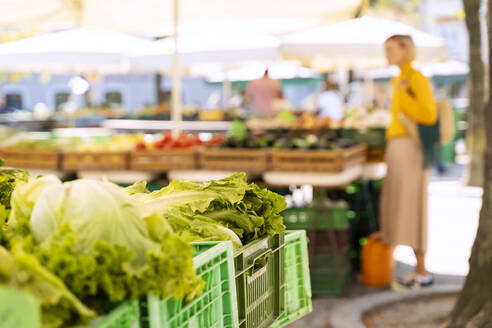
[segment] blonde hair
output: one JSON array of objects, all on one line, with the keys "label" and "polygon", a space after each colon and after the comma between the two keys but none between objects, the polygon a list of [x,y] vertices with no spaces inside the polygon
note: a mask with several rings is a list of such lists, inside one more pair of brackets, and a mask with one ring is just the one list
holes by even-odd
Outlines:
[{"label": "blonde hair", "polygon": [[407,61],[411,61],[415,60],[417,51],[416,48],[415,44],[411,36],[409,35],[400,35],[396,34],[389,37],[385,42],[392,41],[394,41],[398,43],[400,47],[404,47],[407,51]]}]

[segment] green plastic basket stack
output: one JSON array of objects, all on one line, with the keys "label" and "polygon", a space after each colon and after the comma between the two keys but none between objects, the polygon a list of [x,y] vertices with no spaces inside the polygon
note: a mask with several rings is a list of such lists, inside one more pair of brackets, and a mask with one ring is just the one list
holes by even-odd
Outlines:
[{"label": "green plastic basket stack", "polygon": [[341,133],[341,138],[353,140],[362,143],[366,144],[369,148],[384,148],[386,144],[386,128],[370,128],[368,129],[342,129],[340,133]]},{"label": "green plastic basket stack", "polygon": [[[312,294],[316,296],[328,295],[339,296],[345,294],[349,289],[351,285],[351,270],[350,259],[347,251],[341,253],[329,252],[314,255],[311,259],[311,274]],[[336,261],[338,261],[338,269],[336,264]]]},{"label": "green plastic basket stack", "polygon": [[[347,207],[339,206],[328,207],[316,204],[312,207],[298,208],[290,208],[283,211],[284,225],[289,229],[303,229],[307,231],[309,243],[311,286],[313,295],[328,295],[339,296],[345,294],[351,286],[351,269],[349,251],[349,221],[353,214]],[[330,240],[334,236],[336,240],[336,245]]]},{"label": "green plastic basket stack", "polygon": [[[316,219],[315,227],[312,226],[313,215],[317,212],[311,207],[301,207],[295,208],[289,208],[283,211],[282,214],[284,218],[284,224],[288,230],[298,230],[302,229],[306,230],[310,230],[314,228],[314,230],[328,230],[328,221],[320,217]],[[328,216],[330,214],[332,227],[337,230],[348,229],[349,227],[349,220],[351,213],[346,207],[331,207],[323,211],[319,211],[320,214],[325,214],[324,211],[328,211]]]},{"label": "green plastic basket stack", "polygon": [[285,257],[285,270],[284,274],[285,280],[285,313],[277,319],[270,327],[273,328],[279,328],[291,323],[312,312],[310,273],[309,270],[309,259],[307,245],[306,230],[300,230],[298,231],[287,231],[285,234],[285,245],[284,249]]},{"label": "green plastic basket stack", "polygon": [[269,237],[264,237],[235,250],[234,256],[238,311],[240,328],[263,328],[268,327],[278,318],[283,314],[284,310],[285,285],[284,280],[284,233]]},{"label": "green plastic basket stack", "polygon": [[235,289],[235,283],[232,242],[201,242],[195,243],[196,251],[193,261],[197,273],[206,283],[203,293],[188,303],[182,301],[169,298],[163,300],[153,295],[149,295],[142,302],[142,328],[157,328],[215,328],[238,327],[237,305]]}]

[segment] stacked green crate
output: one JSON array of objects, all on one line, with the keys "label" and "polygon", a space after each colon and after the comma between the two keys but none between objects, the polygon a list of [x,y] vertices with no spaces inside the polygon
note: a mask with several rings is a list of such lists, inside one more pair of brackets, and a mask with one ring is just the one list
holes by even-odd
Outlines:
[{"label": "stacked green crate", "polygon": [[290,208],[281,213],[284,217],[284,224],[287,229],[303,229],[307,231],[309,241],[311,285],[313,295],[342,295],[346,293],[350,287],[351,281],[351,271],[349,247],[350,243],[349,238],[349,219],[353,217],[353,212],[349,210],[347,206],[327,206],[316,200],[314,207],[300,208]]},{"label": "stacked green crate", "polygon": [[[301,229],[305,230],[309,230],[313,229],[318,230],[326,230],[330,227],[337,230],[349,229],[349,220],[353,214],[348,210],[346,206],[339,206],[337,207],[331,207],[327,209],[314,209],[311,207],[289,208],[283,211],[282,214],[284,218],[284,224],[288,230],[297,230]],[[326,220],[326,215],[330,215],[331,223]],[[317,214],[316,223],[313,222],[314,214]]]},{"label": "stacked green crate", "polygon": [[285,286],[284,281],[284,233],[270,237],[264,237],[232,251],[231,242],[211,243],[196,243],[197,253],[194,257],[194,265],[199,276],[207,283],[203,294],[188,303],[178,300],[167,299],[161,300],[150,294],[142,303],[143,327],[156,328],[166,327],[173,328],[190,328],[194,327],[207,328],[265,328],[270,326],[284,311]]},{"label": "stacked green crate", "polygon": [[152,328],[190,328],[194,327],[207,328],[233,328],[238,327],[238,315],[232,246],[231,242],[201,242],[195,244],[196,251],[193,261],[197,273],[206,283],[203,293],[189,302],[169,298],[162,300],[153,295],[149,295],[141,301],[142,326]]},{"label": "stacked green crate", "polygon": [[310,275],[309,274],[309,259],[307,245],[306,231],[302,230],[296,231],[287,231],[285,234],[285,246],[284,250],[285,256],[285,270],[284,274],[285,280],[285,312],[269,328],[276,328],[283,327],[288,324],[295,321],[308,314],[312,311]]},{"label": "stacked green crate", "polygon": [[278,318],[284,313],[285,282],[284,281],[284,233],[269,237],[264,237],[235,250],[234,255],[237,297],[237,304],[240,328],[264,328],[268,327]]},{"label": "stacked green crate", "polygon": [[384,148],[386,144],[386,128],[370,128],[368,129],[342,129],[340,132],[340,137],[344,139],[348,139],[356,141],[362,143],[366,144],[370,148]]}]

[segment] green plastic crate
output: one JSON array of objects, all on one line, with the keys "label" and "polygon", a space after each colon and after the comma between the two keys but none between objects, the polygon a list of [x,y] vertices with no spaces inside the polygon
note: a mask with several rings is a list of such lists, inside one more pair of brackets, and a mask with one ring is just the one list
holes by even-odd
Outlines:
[{"label": "green plastic crate", "polygon": [[98,319],[89,326],[92,328],[141,328],[140,319],[139,302],[135,300],[124,302],[107,315]]},{"label": "green plastic crate", "polygon": [[312,312],[311,289],[309,266],[309,259],[307,245],[306,230],[299,230],[297,231],[287,231],[285,234],[285,245],[284,249],[285,257],[285,310],[284,314],[275,321],[270,327],[273,328],[279,328],[297,320],[302,317]]},{"label": "green plastic crate", "polygon": [[356,129],[341,129],[341,138],[353,140],[365,144],[369,147],[384,147],[386,144],[386,128],[371,128],[366,130]]},{"label": "green plastic crate", "polygon": [[337,252],[339,264],[340,276],[337,274],[337,270],[335,266],[334,252],[325,252],[314,254],[311,260],[310,266],[312,295],[339,296],[345,294],[349,289],[351,285],[351,272],[350,259],[348,251]]},{"label": "green plastic crate", "polygon": [[304,208],[290,208],[283,211],[282,214],[284,218],[284,224],[288,230],[298,230],[302,229],[307,230],[312,230],[312,220],[314,215],[316,215],[316,225],[315,230],[327,230],[329,227],[328,219],[331,220],[332,229],[347,229],[349,226],[350,211],[345,207],[333,207],[326,209],[314,209],[310,207],[306,207]]},{"label": "green plastic crate", "polygon": [[169,298],[162,300],[153,295],[148,295],[142,308],[143,327],[156,328],[215,328],[238,327],[237,304],[235,288],[235,283],[232,242],[200,242],[194,243],[196,251],[193,261],[197,273],[206,283],[203,293],[187,304],[182,301]]},{"label": "green plastic crate", "polygon": [[284,310],[285,284],[284,286],[284,233],[269,237],[264,237],[235,250],[234,259],[235,263],[237,296],[239,320],[239,328],[261,328],[268,327],[279,317],[283,314]]}]

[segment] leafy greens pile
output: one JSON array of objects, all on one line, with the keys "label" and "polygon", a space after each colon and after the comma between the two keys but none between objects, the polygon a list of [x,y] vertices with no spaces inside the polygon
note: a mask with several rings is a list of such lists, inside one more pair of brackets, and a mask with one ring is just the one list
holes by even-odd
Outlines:
[{"label": "leafy greens pile", "polygon": [[124,189],[110,182],[81,179],[64,183],[54,176],[30,177],[22,170],[0,168],[0,280],[0,284],[27,292],[41,308],[43,328],[55,328],[83,324],[100,314],[106,313],[120,302],[151,292],[163,298],[171,296],[177,299],[191,299],[201,293],[205,283],[196,276],[192,260],[193,248],[188,242],[198,240],[232,240],[238,247],[263,236],[281,233],[284,229],[280,213],[286,206],[283,196],[247,183],[245,174],[238,173],[224,179],[201,183],[183,180],[173,181],[163,189],[150,193],[142,181]]},{"label": "leafy greens pile", "polygon": [[[176,234],[160,213],[147,211],[139,201],[131,197],[131,191],[108,182],[88,180],[79,180],[63,183],[53,176],[46,176],[17,182],[11,198],[12,209],[8,220],[7,247],[0,250],[0,283],[17,286],[32,293],[42,307],[44,327],[68,326],[91,318],[98,314],[107,312],[107,306],[151,292],[163,298],[170,296],[180,299],[194,297],[201,292],[204,282],[196,276],[192,259],[193,248],[188,242]],[[29,277],[25,281],[18,277]]]},{"label": "leafy greens pile", "polygon": [[165,217],[174,230],[188,240],[231,240],[238,245],[242,245],[266,235],[273,235],[284,231],[283,219],[279,213],[285,209],[286,205],[284,197],[254,184],[248,184],[245,173],[237,173],[227,178],[201,183],[183,180],[172,181],[167,187],[153,193],[135,192],[132,197],[141,201],[148,212],[157,212]]}]

